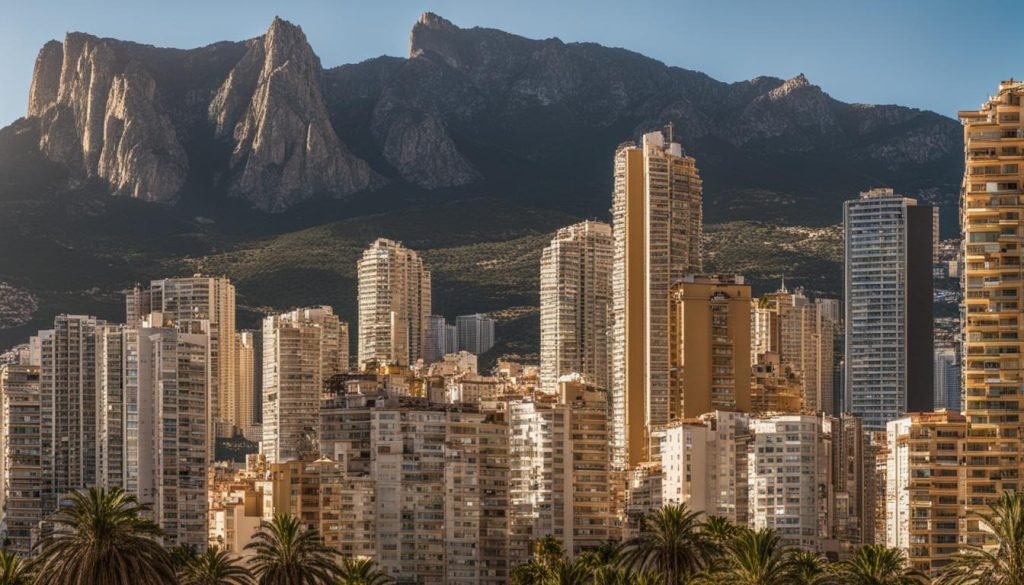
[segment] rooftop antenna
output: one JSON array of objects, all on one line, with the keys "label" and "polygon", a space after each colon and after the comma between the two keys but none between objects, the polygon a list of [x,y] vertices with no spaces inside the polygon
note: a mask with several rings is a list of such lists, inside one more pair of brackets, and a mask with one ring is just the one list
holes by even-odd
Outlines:
[{"label": "rooftop antenna", "polygon": [[780,292],[785,293],[789,292],[786,288],[785,281],[785,277],[784,272],[781,278],[780,291]]}]

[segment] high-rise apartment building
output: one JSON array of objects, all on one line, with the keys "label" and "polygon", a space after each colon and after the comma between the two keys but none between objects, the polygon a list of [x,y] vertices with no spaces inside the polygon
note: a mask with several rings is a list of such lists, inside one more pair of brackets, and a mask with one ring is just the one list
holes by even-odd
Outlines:
[{"label": "high-rise apartment building", "polygon": [[255,397],[253,392],[255,381],[254,373],[257,367],[262,367],[262,355],[257,359],[255,352],[254,333],[250,331],[242,331],[236,335],[236,379],[238,400],[236,424],[241,433],[252,441],[252,429],[255,419]]},{"label": "high-rise apartment building", "polygon": [[744,413],[727,411],[715,411],[694,419],[673,422],[656,432],[660,440],[661,464],[661,497],[657,499],[665,504],[685,504],[690,510],[700,512],[707,516],[722,516],[739,525],[746,525],[748,521],[748,445],[751,437],[749,428],[750,416]]},{"label": "high-rise apartment building", "polygon": [[635,465],[647,459],[650,449],[650,434],[654,427],[670,423],[670,288],[686,274],[701,272],[702,186],[694,158],[684,155],[681,145],[659,132],[644,134],[640,144],[625,143],[617,149],[614,159],[613,230],[613,267],[612,400],[614,428],[612,445],[616,463],[621,468]]},{"label": "high-rise apartment building", "polygon": [[0,457],[2,461],[2,491],[0,495],[0,507],[3,511],[3,540],[10,551],[26,555],[32,550],[32,531],[44,517],[41,501],[42,495],[41,479],[44,467],[41,452],[40,369],[38,365],[20,364],[0,365]]},{"label": "high-rise apartment building", "polygon": [[932,281],[933,213],[931,207],[894,193],[892,189],[872,189],[844,205],[845,251],[845,369],[845,381],[852,412],[864,420],[866,430],[882,431],[889,420],[894,420],[906,412],[931,410],[933,389],[933,304]]},{"label": "high-rise apartment building", "polygon": [[607,394],[585,383],[579,377],[561,382],[557,397],[543,394],[509,401],[508,409],[511,432],[509,459],[510,464],[511,532],[514,561],[521,563],[531,559],[533,542],[552,535],[561,542],[567,554],[572,558],[587,550],[592,550],[617,536],[617,521],[611,493],[611,460],[608,448],[610,429]]},{"label": "high-rise apartment building", "polygon": [[479,583],[497,585],[507,583],[511,567],[509,559],[509,423],[498,415],[463,406],[454,407],[430,403],[423,399],[379,393],[338,393],[324,400],[320,410],[320,443],[323,456],[339,464],[340,476],[332,480],[337,518],[320,531],[339,550],[370,556],[397,583]]},{"label": "high-rise apartment building", "polygon": [[[1024,350],[1024,320],[1021,316],[1024,281],[1021,277],[1021,252],[1024,245],[1024,167],[1019,159],[1024,152],[1024,123],[1021,116],[1024,83],[1011,80],[1000,84],[998,92],[976,111],[963,111],[958,114],[964,127],[965,165],[961,204],[964,300],[963,347],[963,409],[968,423],[966,464],[968,468],[966,502],[969,512],[984,512],[987,504],[1004,492],[1021,490],[1022,446],[1020,424],[1024,409],[1021,354]],[[977,529],[977,514],[970,514],[966,521],[968,530]]]},{"label": "high-rise apartment building", "polygon": [[263,423],[261,439],[261,451],[270,463],[285,462],[303,457],[305,451],[316,448],[316,433],[319,422],[319,405],[325,381],[348,370],[348,326],[335,315],[331,307],[322,306],[295,310],[264,318],[262,339]]},{"label": "high-rise apartment building", "polygon": [[434,363],[441,361],[448,352],[448,327],[445,317],[438,315],[431,315],[427,317],[426,338],[423,353],[423,357],[424,365],[428,366]]},{"label": "high-rise apartment building", "polygon": [[832,507],[830,483],[832,459],[830,428],[825,429],[825,418],[806,415],[782,415],[752,419],[750,425],[753,436],[750,446],[748,463],[749,501],[749,525],[755,529],[771,528],[777,531],[784,545],[815,551],[824,552],[829,548],[830,532],[829,520]]},{"label": "high-rise apartment building", "polygon": [[611,277],[613,245],[611,227],[601,222],[587,221],[559,230],[541,255],[540,272],[540,383],[543,391],[553,394],[557,392],[559,379],[563,376],[575,373],[582,374],[588,383],[605,390],[610,389],[611,367],[609,356],[612,312]]},{"label": "high-rise apartment building", "polygon": [[971,519],[964,509],[964,483],[972,471],[961,463],[964,453],[969,453],[968,420],[959,413],[945,412],[913,413],[887,424],[885,488],[885,545],[905,550],[912,567],[929,575],[946,564],[959,550],[966,534],[962,530]]},{"label": "high-rise apartment building", "polygon": [[381,238],[372,243],[358,262],[358,360],[360,369],[372,363],[385,364],[408,365],[423,357],[427,333],[428,317],[431,313],[431,277],[418,254],[397,242]]},{"label": "high-rise apartment building", "polygon": [[127,418],[124,437],[125,461],[124,469],[125,481],[143,504],[150,506],[150,514],[166,533],[165,540],[170,545],[182,544],[204,549],[208,542],[207,485],[209,443],[213,440],[208,434],[208,382],[212,375],[210,369],[210,333],[197,326],[186,332],[179,329],[142,327],[125,331],[125,386],[124,401]]},{"label": "high-rise apartment building", "polygon": [[734,410],[749,412],[751,405],[751,290],[741,276],[701,276],[687,275],[671,288],[669,330],[670,365],[667,403],[669,420],[692,418],[717,410]]},{"label": "high-rise apartment building", "polygon": [[941,347],[935,349],[934,368],[934,393],[933,400],[935,409],[945,409],[957,412],[961,412],[961,379],[960,360],[956,348],[950,347]]},{"label": "high-rise apartment building", "polygon": [[484,353],[493,347],[495,340],[495,320],[480,314],[456,316],[456,324],[458,339],[458,351],[466,351],[478,355]]},{"label": "high-rise apartment building", "polygon": [[[29,516],[53,514],[68,493],[94,486],[123,488],[149,507],[146,514],[164,529],[166,542],[206,547],[208,537],[206,484],[211,438],[209,431],[209,388],[211,381],[211,330],[208,320],[179,321],[175,328],[153,327],[146,318],[137,326],[112,325],[89,316],[61,315],[54,320],[54,328],[39,333],[38,394],[8,392],[4,408],[21,413],[5,422],[18,425],[18,437],[38,446],[38,463],[25,459],[33,449],[5,453],[4,471],[26,466],[37,470],[18,474],[16,493],[7,492],[10,497],[7,515],[22,547],[31,534],[27,524]],[[18,494],[33,493],[35,504],[22,503]]]},{"label": "high-rise apartment building", "polygon": [[826,412],[830,414],[834,412],[833,400],[834,390],[834,339],[835,325],[829,312],[821,309],[822,304],[809,299],[799,290],[791,293],[783,286],[779,291],[765,295],[754,302],[754,347],[758,355],[771,352],[777,354],[781,363],[792,367],[799,376],[802,389],[803,408],[810,413]]},{"label": "high-rise apartment building", "polygon": [[234,427],[240,427],[241,416],[239,411],[240,397],[237,383],[236,346],[236,322],[235,289],[228,278],[197,275],[192,277],[174,278],[151,281],[149,288],[144,289],[136,287],[126,294],[126,321],[129,326],[139,326],[145,319],[154,327],[186,328],[185,322],[207,320],[210,324],[211,352],[210,417],[211,436],[230,436]]}]

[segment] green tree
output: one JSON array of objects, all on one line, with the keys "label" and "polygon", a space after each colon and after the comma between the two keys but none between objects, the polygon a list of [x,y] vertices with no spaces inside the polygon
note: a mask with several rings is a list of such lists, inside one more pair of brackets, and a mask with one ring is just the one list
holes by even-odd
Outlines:
[{"label": "green tree", "polygon": [[245,548],[255,553],[249,562],[253,573],[259,585],[327,585],[333,582],[338,574],[338,567],[334,560],[334,552],[323,545],[316,530],[303,528],[299,520],[291,515],[275,515],[271,522],[263,522],[260,529]]},{"label": "green tree", "polygon": [[30,585],[33,580],[33,575],[30,563],[21,557],[7,550],[0,550],[0,585]]},{"label": "green tree", "polygon": [[829,565],[823,556],[815,552],[804,550],[794,549],[788,552],[786,560],[789,571],[791,585],[824,585],[830,582],[831,573]]},{"label": "green tree", "polygon": [[924,585],[928,583],[927,577],[918,571],[914,570],[909,567],[905,556],[902,551],[882,545],[865,545],[858,548],[852,557],[840,563],[837,568],[838,581],[844,585]]},{"label": "green tree", "polygon": [[76,492],[70,495],[71,505],[52,515],[53,530],[43,537],[37,547],[38,563],[35,582],[39,585],[169,585],[176,582],[175,575],[170,555],[159,542],[162,532],[156,524],[143,518],[141,513],[148,509],[121,489],[90,488],[86,491]]},{"label": "green tree", "polygon": [[195,556],[186,563],[183,568],[179,570],[179,585],[250,585],[252,581],[250,573],[247,568],[241,565],[239,560],[217,546],[211,546],[203,553]]},{"label": "green tree", "polygon": [[779,535],[772,529],[751,530],[747,529],[739,529],[725,547],[725,551],[721,561],[721,565],[706,572],[697,579],[699,583],[710,585],[788,585],[789,577],[789,570],[783,554]]},{"label": "green tree", "polygon": [[624,558],[632,570],[657,572],[663,574],[665,585],[677,585],[684,582],[704,568],[715,553],[715,544],[700,530],[699,513],[689,511],[685,505],[667,505],[644,518],[641,532],[624,545]]},{"label": "green tree", "polygon": [[373,560],[365,558],[345,558],[342,562],[339,569],[339,576],[336,581],[336,585],[383,585],[391,583],[391,579],[382,570],[378,568]]},{"label": "green tree", "polygon": [[608,541],[597,548],[583,553],[578,557],[578,563],[585,568],[592,578],[593,585],[610,585],[618,583],[617,579],[621,579],[621,573],[625,573],[626,569],[621,566],[623,560],[621,544],[615,541]]},{"label": "green tree", "polygon": [[994,546],[967,545],[954,558],[941,573],[938,582],[947,585],[1024,585],[1024,492],[1004,492],[997,502],[990,505],[990,512],[979,514],[983,523],[989,528],[995,540]]}]

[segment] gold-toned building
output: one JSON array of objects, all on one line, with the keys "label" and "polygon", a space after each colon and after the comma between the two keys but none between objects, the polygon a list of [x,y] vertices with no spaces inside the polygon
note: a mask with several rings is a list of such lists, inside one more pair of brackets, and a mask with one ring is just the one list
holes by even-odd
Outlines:
[{"label": "gold-toned building", "polygon": [[904,549],[913,568],[929,574],[945,565],[960,548],[961,523],[973,521],[962,505],[964,479],[973,471],[959,464],[968,442],[968,421],[962,414],[946,411],[925,413],[914,413],[887,423],[885,508],[886,512],[885,545]]},{"label": "gold-toned building", "polygon": [[750,316],[751,289],[741,276],[690,276],[681,279],[673,288],[671,294],[669,393],[669,420],[692,418],[717,410],[735,410],[749,413],[751,406],[751,327]]},{"label": "gold-toned building", "polygon": [[670,291],[673,284],[687,274],[702,271],[702,185],[694,158],[684,155],[681,145],[659,132],[644,134],[640,145],[629,143],[620,146],[615,153],[614,191],[612,212],[614,241],[612,283],[613,306],[612,367],[613,450],[616,465],[621,468],[634,466],[648,459],[652,450],[651,430],[671,421],[670,376]]},{"label": "gold-toned building", "polygon": [[[1000,83],[998,92],[976,111],[960,111],[959,117],[964,126],[965,166],[961,203],[965,321],[963,325],[964,351],[963,359],[964,395],[963,406],[968,425],[966,463],[967,469],[965,501],[968,511],[980,512],[1003,492],[1019,490],[1022,459],[1021,417],[1024,406],[1021,354],[1024,350],[1024,320],[1021,316],[1024,281],[1021,277],[1021,250],[1024,245],[1024,129],[1021,118],[1021,102],[1024,95],[1024,83],[1012,80]],[[967,534],[962,539],[972,543],[981,540],[976,513],[967,515]]]}]

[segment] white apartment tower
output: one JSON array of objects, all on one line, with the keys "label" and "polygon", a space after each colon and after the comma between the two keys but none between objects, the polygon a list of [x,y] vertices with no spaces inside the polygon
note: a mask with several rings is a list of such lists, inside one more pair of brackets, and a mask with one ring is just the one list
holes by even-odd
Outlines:
[{"label": "white apartment tower", "polygon": [[885,431],[886,423],[908,412],[930,411],[932,407],[933,346],[932,271],[934,217],[931,207],[894,193],[892,189],[873,189],[844,204],[845,256],[845,382],[852,413],[863,418],[866,431]]},{"label": "white apartment tower", "polygon": [[197,275],[191,277],[152,280],[148,289],[135,288],[126,294],[126,313],[128,326],[139,326],[144,319],[156,327],[186,328],[185,321],[208,321],[210,325],[211,348],[210,421],[211,436],[230,436],[234,427],[241,427],[244,421],[238,405],[243,401],[237,381],[235,288],[228,278]]},{"label": "white apartment tower", "polygon": [[423,357],[426,342],[428,317],[431,313],[431,276],[417,253],[394,241],[381,238],[372,243],[357,263],[358,279],[358,360],[360,369],[371,363],[409,365]]},{"label": "white apartment tower", "polygon": [[557,393],[559,378],[574,373],[581,374],[587,382],[598,388],[609,390],[611,376],[609,355],[612,312],[611,276],[613,248],[611,226],[600,222],[586,221],[559,230],[542,253],[540,267],[540,323],[541,351],[540,378],[541,390],[551,394]]},{"label": "white apartment tower", "polygon": [[305,449],[315,448],[315,437],[319,422],[319,408],[324,382],[332,376],[348,371],[348,326],[338,318],[328,305],[296,310],[264,318],[262,339],[263,425],[260,449],[269,463],[281,463],[300,458]]},{"label": "white apartment tower", "polygon": [[685,275],[702,271],[702,185],[694,158],[684,155],[681,145],[659,132],[644,134],[640,144],[625,143],[616,150],[614,161],[612,306],[614,318],[612,337],[612,401],[614,428],[612,447],[618,467],[634,466],[649,457],[652,428],[669,423],[670,349],[670,288]]}]

